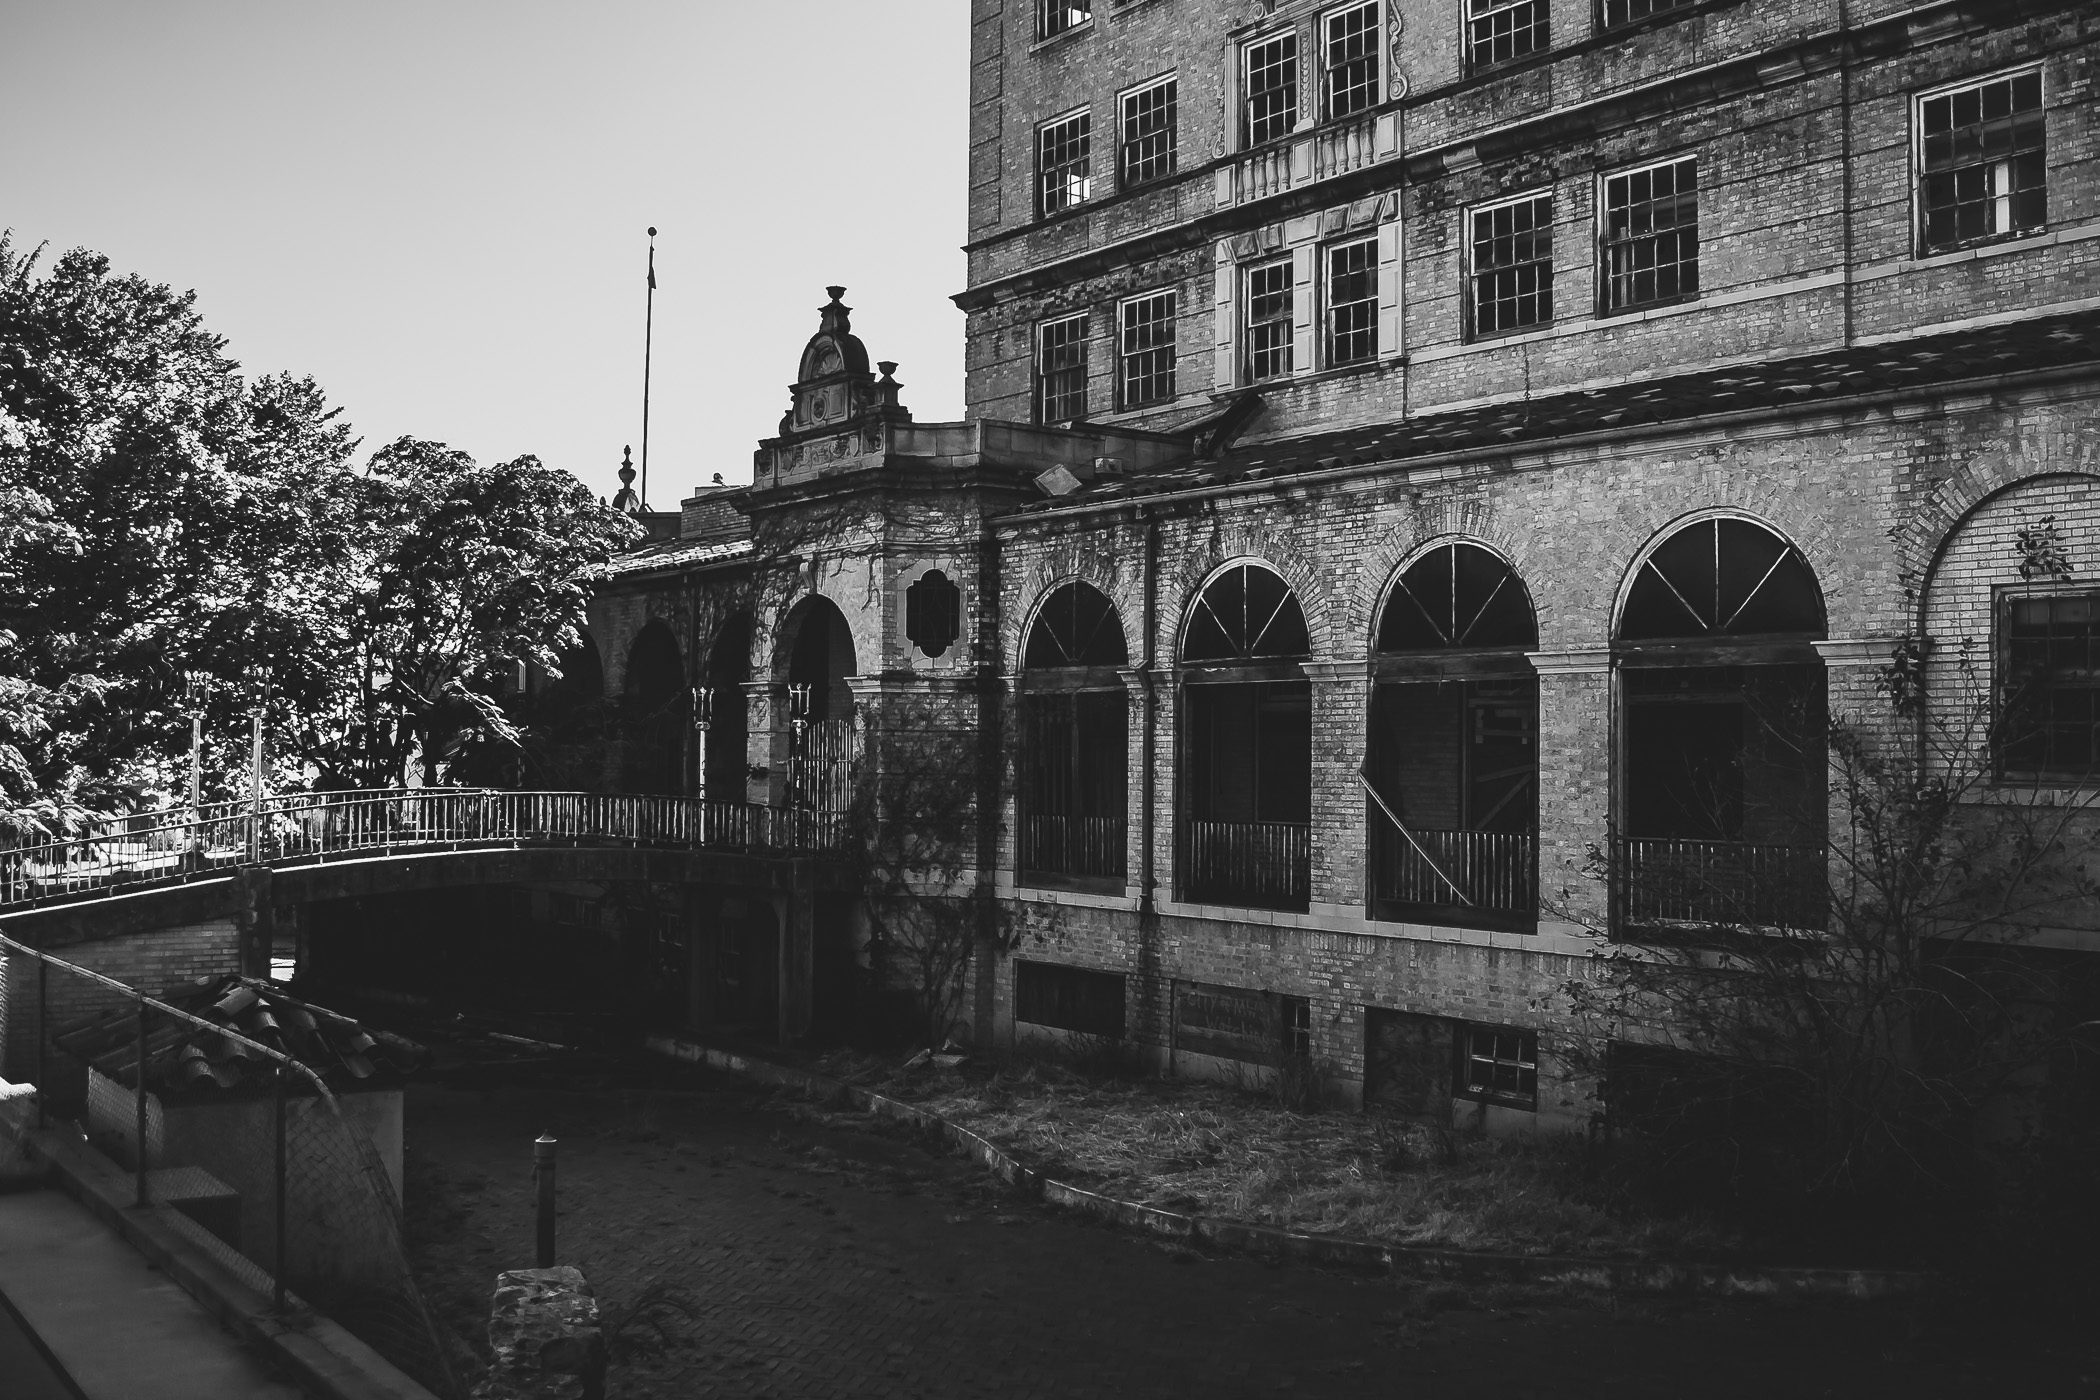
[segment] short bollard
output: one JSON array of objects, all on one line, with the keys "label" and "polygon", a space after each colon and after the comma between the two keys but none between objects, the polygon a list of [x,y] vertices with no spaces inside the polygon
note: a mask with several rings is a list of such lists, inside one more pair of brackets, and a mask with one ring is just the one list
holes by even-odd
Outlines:
[{"label": "short bollard", "polygon": [[536,1189],[537,1228],[536,1233],[536,1267],[551,1268],[555,1262],[555,1229],[556,1138],[543,1134],[534,1142],[534,1174]]}]

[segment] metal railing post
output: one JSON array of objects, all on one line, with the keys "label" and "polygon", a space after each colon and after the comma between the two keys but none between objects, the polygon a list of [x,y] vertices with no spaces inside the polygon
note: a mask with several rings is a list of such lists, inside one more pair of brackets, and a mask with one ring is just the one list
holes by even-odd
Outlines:
[{"label": "metal railing post", "polygon": [[135,1156],[135,1204],[141,1208],[148,1204],[147,1161],[147,1123],[148,1119],[146,1073],[148,1011],[145,996],[140,994],[137,1001],[137,1057],[134,1069],[135,1079],[135,1109],[136,1131]]},{"label": "metal railing post", "polygon": [[48,964],[39,957],[37,961],[37,1002],[35,1063],[37,1110],[37,1123],[40,1130],[46,1127],[46,1100],[48,1096],[47,1057],[46,1047],[49,1034],[47,1019],[48,997]]},{"label": "metal railing post", "polygon": [[285,1273],[287,1218],[287,1133],[286,1128],[287,1098],[285,1074],[282,1066],[276,1066],[274,1076],[275,1121],[274,1129],[274,1223],[273,1299],[275,1308],[281,1312],[285,1306]]},{"label": "metal railing post", "polygon": [[543,1133],[534,1143],[534,1175],[536,1191],[536,1268],[552,1268],[555,1260],[556,1220],[555,1210],[556,1155],[557,1139]]}]

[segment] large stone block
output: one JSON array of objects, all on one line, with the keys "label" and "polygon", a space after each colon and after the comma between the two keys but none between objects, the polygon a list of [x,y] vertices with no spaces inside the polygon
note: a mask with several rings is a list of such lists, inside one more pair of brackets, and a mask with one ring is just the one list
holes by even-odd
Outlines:
[{"label": "large stone block", "polygon": [[580,1270],[569,1265],[549,1268],[507,1271],[499,1274],[492,1300],[488,1333],[493,1356],[489,1374],[473,1391],[476,1400],[603,1400],[605,1393],[606,1351],[594,1294]]}]

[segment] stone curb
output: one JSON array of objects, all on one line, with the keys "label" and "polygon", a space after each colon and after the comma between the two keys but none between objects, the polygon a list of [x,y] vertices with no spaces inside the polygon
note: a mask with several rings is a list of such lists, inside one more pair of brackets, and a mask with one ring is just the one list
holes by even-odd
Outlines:
[{"label": "stone curb", "polygon": [[29,1132],[29,1145],[50,1165],[59,1187],[107,1224],[238,1337],[275,1364],[318,1400],[439,1400],[432,1394],[334,1321],[306,1309],[291,1318],[276,1313],[270,1298],[234,1275],[162,1218],[171,1206],[134,1206],[134,1178],[79,1140],[56,1128]]},{"label": "stone curb", "polygon": [[1760,1267],[1504,1254],[1382,1244],[1171,1211],[1111,1197],[1048,1177],[977,1134],[924,1109],[838,1080],[773,1061],[673,1037],[651,1036],[644,1043],[652,1052],[764,1083],[843,1101],[869,1114],[908,1123],[937,1136],[1005,1182],[1053,1206],[1094,1216],[1131,1229],[1207,1247],[1378,1273],[1473,1283],[1512,1282],[1555,1285],[1597,1292],[1735,1297],[1839,1298],[1859,1301],[1922,1295],[1936,1285],[1936,1276],[1916,1271],[1798,1267]]}]

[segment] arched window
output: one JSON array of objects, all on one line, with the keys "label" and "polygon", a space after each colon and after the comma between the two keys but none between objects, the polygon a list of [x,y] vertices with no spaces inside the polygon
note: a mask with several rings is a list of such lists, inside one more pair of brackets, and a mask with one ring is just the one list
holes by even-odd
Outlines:
[{"label": "arched window", "polygon": [[1737,637],[1793,633],[1821,636],[1824,624],[1820,592],[1805,560],[1792,545],[1762,525],[1734,517],[1716,517],[1684,527],[1652,551],[1642,565],[1627,595],[1620,619],[1619,640],[1627,642],[1660,639]]},{"label": "arched window", "polygon": [[1127,867],[1127,691],[1115,669],[1128,661],[1121,622],[1109,600],[1091,584],[1073,581],[1052,592],[1036,615],[1024,647],[1020,702],[1021,754],[1017,799],[1016,866],[1019,879],[1030,885],[1121,890]]},{"label": "arched window", "polygon": [[1305,909],[1310,895],[1311,694],[1300,663],[1311,651],[1304,613],[1284,579],[1258,564],[1235,564],[1213,578],[1192,606],[1182,634],[1183,732],[1180,793],[1182,802],[1180,882],[1183,896],[1194,901],[1268,908]]},{"label": "arched window", "polygon": [[1824,635],[1824,604],[1813,572],[1796,547],[1762,524],[1732,516],[1713,516],[1680,527],[1645,556],[1626,592],[1616,639],[1622,673],[1614,867],[1615,918],[1620,927],[1644,934],[1707,927],[1820,927],[1827,906],[1824,669],[1809,641]]},{"label": "arched window", "polygon": [[1376,645],[1380,653],[1459,648],[1537,648],[1537,628],[1529,596],[1508,563],[1479,545],[1459,542],[1437,547],[1412,564],[1395,583],[1382,614]]},{"label": "arched window", "polygon": [[848,622],[835,604],[820,596],[798,603],[783,632],[792,639],[787,666],[788,771],[785,795],[790,806],[831,818],[845,814],[852,802],[858,744],[853,725],[854,701],[846,680],[857,673],[857,656]]},{"label": "arched window", "polygon": [[1206,586],[1192,610],[1183,640],[1181,659],[1186,663],[1303,659],[1311,649],[1302,608],[1286,582],[1274,572],[1256,564],[1239,564],[1224,570]]},{"label": "arched window", "polygon": [[1505,559],[1478,544],[1457,540],[1424,552],[1395,579],[1379,617],[1366,768],[1368,899],[1374,917],[1472,927],[1529,928],[1536,920],[1537,681],[1527,653],[1537,649],[1537,625],[1528,592]]},{"label": "arched window", "polygon": [[1023,667],[1031,670],[1075,666],[1120,666],[1127,663],[1127,650],[1122,627],[1110,600],[1091,584],[1076,580],[1057,589],[1044,603],[1031,627],[1024,651]]}]

